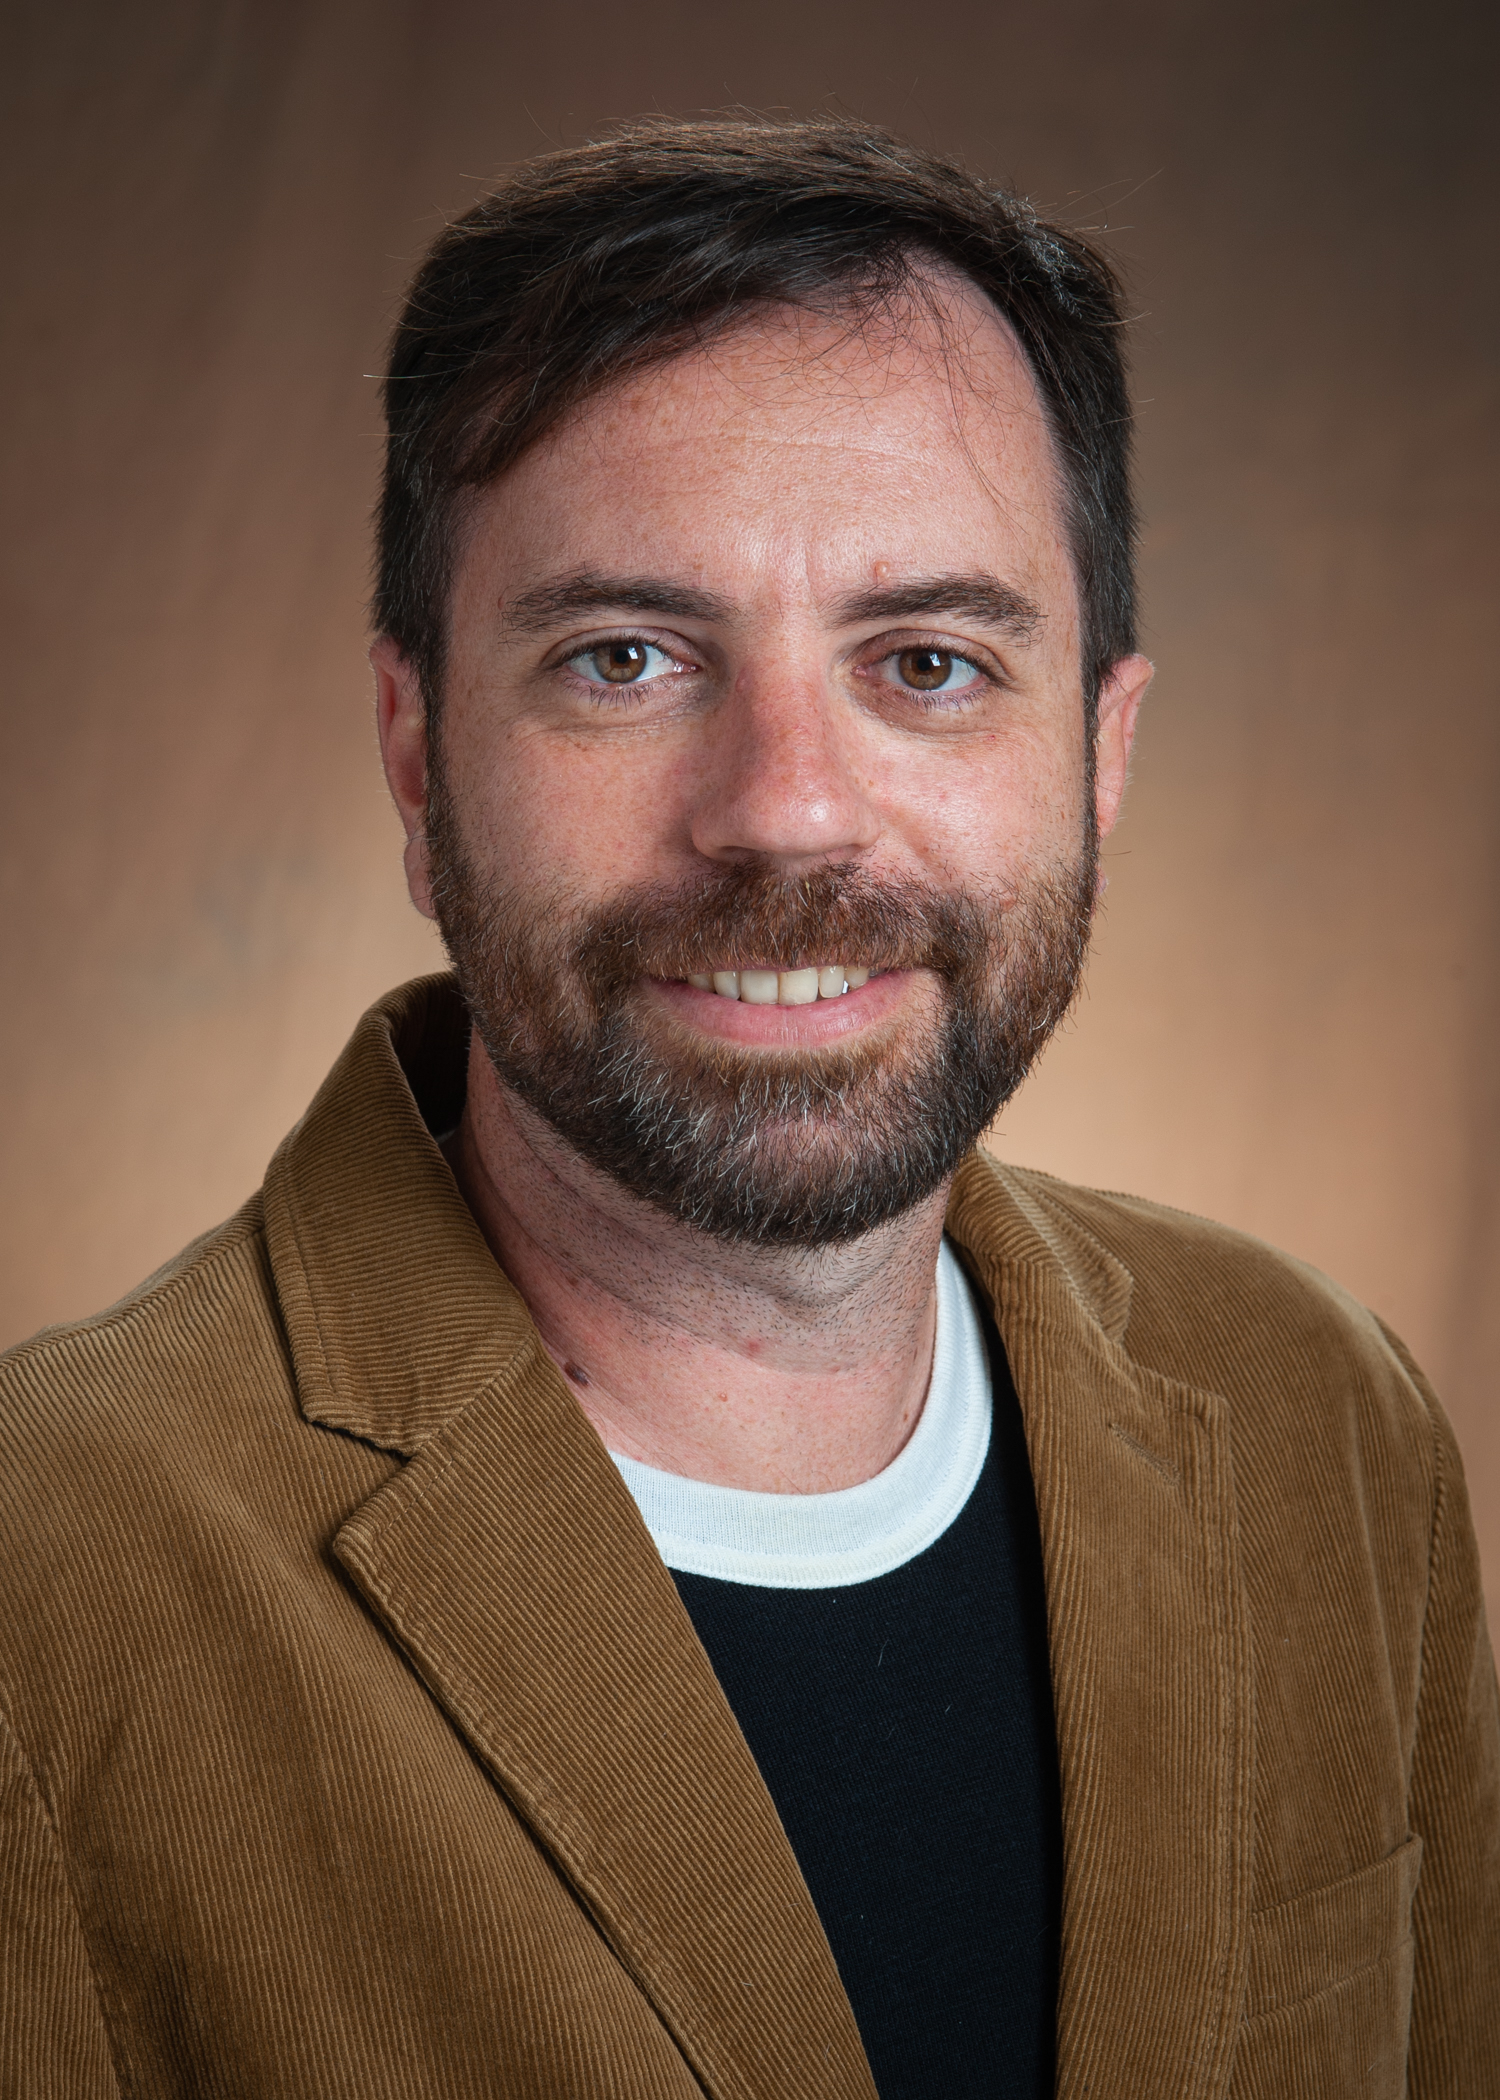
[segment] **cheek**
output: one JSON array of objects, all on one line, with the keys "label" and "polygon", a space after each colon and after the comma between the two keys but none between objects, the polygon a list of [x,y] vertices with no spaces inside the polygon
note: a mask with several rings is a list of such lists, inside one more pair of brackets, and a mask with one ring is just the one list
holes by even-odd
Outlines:
[{"label": "cheek", "polygon": [[996,733],[936,745],[885,770],[879,790],[889,833],[902,839],[909,853],[944,883],[1000,884],[1025,869],[1074,858],[1082,835],[1085,801],[1081,736],[1072,748],[1041,733]]},{"label": "cheek", "polygon": [[471,852],[478,863],[509,886],[592,896],[667,873],[688,829],[681,807],[684,785],[667,753],[566,737],[553,732],[514,729],[482,756],[470,752],[456,788]]}]

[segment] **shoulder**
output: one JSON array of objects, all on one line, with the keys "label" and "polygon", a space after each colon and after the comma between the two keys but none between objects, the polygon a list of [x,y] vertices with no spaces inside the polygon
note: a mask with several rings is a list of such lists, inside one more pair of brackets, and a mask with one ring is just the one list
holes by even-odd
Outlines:
[{"label": "shoulder", "polygon": [[1195,1333],[1214,1310],[1214,1295],[1227,1293],[1237,1344],[1244,1345],[1247,1318],[1255,1329],[1268,1320],[1278,1336],[1307,1320],[1317,1328],[1351,1329],[1367,1342],[1380,1335],[1375,1316],[1338,1283],[1310,1264],[1243,1231],[1170,1206],[1133,1195],[1072,1184],[1036,1169],[1014,1168],[994,1162],[995,1172],[1016,1194],[1106,1250],[1129,1271],[1132,1284],[1129,1322],[1132,1346],[1140,1346],[1160,1320],[1180,1316]]},{"label": "shoulder", "polygon": [[192,1423],[201,1429],[218,1404],[255,1386],[285,1381],[286,1357],[257,1194],[233,1218],[200,1237],[114,1305],[84,1320],[48,1328],[0,1355],[0,1427],[8,1452],[0,1505],[27,1491],[46,1493],[136,1442],[165,1455]]},{"label": "shoulder", "polygon": [[1374,1312],[1316,1267],[1243,1232],[1144,1198],[1071,1184],[1039,1171],[987,1161],[991,1171],[1055,1244],[1118,1272],[1116,1338],[1133,1363],[1162,1377],[1223,1395],[1229,1401],[1247,1458],[1261,1442],[1288,1456],[1312,1442],[1379,1443],[1396,1465],[1409,1464],[1429,1480],[1452,1441],[1439,1407],[1409,1354]]},{"label": "shoulder", "polygon": [[[1029,1224],[1030,1260],[1056,1263],[1091,1285],[1117,1359],[1145,1399],[1173,1411],[1188,1404],[1201,1421],[1221,1425],[1231,1474],[1241,1563],[1258,1625],[1277,1630],[1277,1670],[1332,1667],[1321,1630],[1335,1626],[1362,1670],[1414,1684],[1442,1512],[1451,1508],[1460,1531],[1465,1524],[1461,1461],[1440,1406],[1404,1349],[1371,1311],[1318,1269],[1243,1232],[1139,1198],[1070,1185],[1041,1173],[995,1164],[988,1169]],[[1323,1693],[1300,1678],[1286,1697],[1311,1712]]]},{"label": "shoulder", "polygon": [[256,1196],[237,1216],[196,1242],[120,1302],[91,1319],[46,1331],[0,1358],[0,1675],[0,1707],[34,1767],[76,1777],[162,1708],[142,1688],[171,1686],[195,1671],[204,1686],[289,1637],[285,1598],[321,1584],[336,1615],[342,1590],[326,1584],[325,1543],[351,1510],[391,1473],[393,1458],[309,1424],[302,1410]]}]

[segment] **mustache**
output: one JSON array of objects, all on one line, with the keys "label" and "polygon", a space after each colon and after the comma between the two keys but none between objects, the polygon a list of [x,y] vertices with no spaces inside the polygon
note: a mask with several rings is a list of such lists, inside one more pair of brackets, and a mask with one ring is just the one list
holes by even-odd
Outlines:
[{"label": "mustache", "polygon": [[[808,1249],[854,1238],[899,1215],[940,1187],[1019,1083],[1077,987],[1096,894],[1093,838],[1076,861],[1027,870],[1013,887],[945,891],[925,882],[878,876],[859,865],[823,865],[793,878],[760,862],[705,868],[687,880],[622,888],[592,903],[558,885],[529,892],[477,874],[440,799],[429,813],[434,906],[478,1033],[498,1077],[582,1157],[634,1195],[693,1227],[730,1240]],[[820,962],[934,970],[940,982],[924,1019],[892,1041],[885,1030],[813,1053],[757,1051],[668,1031],[664,1044],[633,1007],[642,977],[682,978],[706,969],[797,968]]]},{"label": "mustache", "polygon": [[995,914],[965,892],[939,892],[914,881],[875,877],[857,865],[834,864],[790,878],[758,865],[734,866],[674,887],[643,886],[619,895],[576,934],[571,961],[596,995],[606,1002],[643,976],[679,978],[708,969],[788,969],[838,961],[880,970],[929,968],[953,979],[971,978],[990,964],[995,936]]}]

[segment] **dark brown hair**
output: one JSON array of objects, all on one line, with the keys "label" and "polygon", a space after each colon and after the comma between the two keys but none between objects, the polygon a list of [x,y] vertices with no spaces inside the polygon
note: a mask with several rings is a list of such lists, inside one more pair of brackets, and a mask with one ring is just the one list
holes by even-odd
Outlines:
[{"label": "dark brown hair", "polygon": [[832,118],[786,122],[740,118],[633,121],[600,141],[526,162],[440,236],[419,271],[395,333],[383,392],[390,436],[379,516],[375,620],[415,663],[430,707],[441,694],[448,594],[464,496],[495,479],[576,404],[611,383],[715,338],[753,310],[787,305],[868,313],[896,302],[934,258],[970,278],[1005,316],[1030,362],[1058,447],[1081,610],[1084,690],[1091,716],[1102,674],[1134,646],[1133,513],[1129,483],[1130,412],[1123,370],[1119,286],[1107,262],[1081,237],[1042,222],[1026,202],[880,130]]}]

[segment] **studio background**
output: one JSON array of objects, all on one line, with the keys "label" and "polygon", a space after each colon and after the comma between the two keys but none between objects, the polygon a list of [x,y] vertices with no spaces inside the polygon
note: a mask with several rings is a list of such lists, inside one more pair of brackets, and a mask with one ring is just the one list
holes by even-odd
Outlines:
[{"label": "studio background", "polygon": [[6,189],[3,739],[0,743],[1,1077],[0,1344],[105,1303],[243,1200],[369,1000],[440,957],[402,890],[398,828],[380,781],[363,650],[368,516],[379,458],[375,374],[403,282],[437,228],[508,162],[644,109],[845,107],[955,153],[1106,239],[1133,286],[1146,639],[1157,666],[1085,1001],[993,1138],[1001,1156],[1226,1219],[1327,1269],[1404,1334],[1446,1395],[1468,1463],[1495,1607],[1500,1579],[1500,815],[1499,635],[1490,580],[1497,512],[1496,10],[1477,4],[1010,4],[1010,0],[768,0],[754,7],[322,0],[32,1],[12,13],[2,126]]}]

